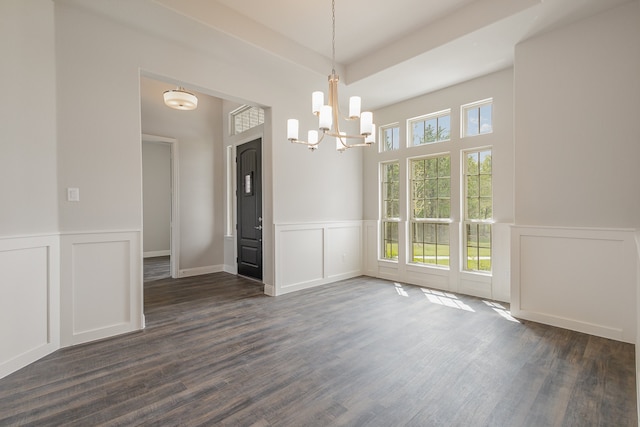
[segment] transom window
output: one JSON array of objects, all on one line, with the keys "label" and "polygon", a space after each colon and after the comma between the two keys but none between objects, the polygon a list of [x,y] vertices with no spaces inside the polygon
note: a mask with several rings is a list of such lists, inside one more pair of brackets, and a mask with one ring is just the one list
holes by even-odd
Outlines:
[{"label": "transom window", "polygon": [[416,146],[449,140],[451,132],[451,119],[450,110],[445,110],[420,117],[409,120],[410,142],[412,146]]},{"label": "transom window", "polygon": [[398,227],[400,219],[399,190],[400,183],[399,162],[382,163],[381,177],[382,219],[382,246],[381,255],[383,259],[394,260],[398,260],[398,247],[399,243],[398,236]]},{"label": "transom window", "polygon": [[488,99],[461,106],[462,114],[462,120],[463,126],[462,133],[462,137],[467,137],[490,133],[493,131],[492,116],[492,99]]},{"label": "transom window", "polygon": [[465,231],[464,240],[466,264],[465,270],[490,272],[492,267],[492,201],[492,152],[490,148],[474,151],[464,152],[465,206],[465,219],[464,223]]},{"label": "transom window", "polygon": [[245,105],[238,108],[230,113],[230,128],[233,135],[238,134],[264,123],[264,110],[259,107]]},{"label": "transom window", "polygon": [[389,151],[398,150],[400,145],[399,126],[396,122],[396,124],[389,125],[381,127],[380,131],[381,151]]},{"label": "transom window", "polygon": [[410,160],[411,202],[411,262],[416,263],[449,266],[449,228],[451,199],[450,154],[442,155]]}]

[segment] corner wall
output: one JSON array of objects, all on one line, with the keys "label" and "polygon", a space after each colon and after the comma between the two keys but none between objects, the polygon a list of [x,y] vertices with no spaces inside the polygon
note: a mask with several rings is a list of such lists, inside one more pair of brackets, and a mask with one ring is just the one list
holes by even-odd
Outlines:
[{"label": "corner wall", "polygon": [[59,283],[58,192],[56,173],[56,79],[54,37],[54,7],[51,1],[2,0],[0,4],[0,53],[2,60],[0,71],[4,98],[10,102],[0,103],[0,194],[2,198],[0,209],[0,378],[59,348],[60,333],[59,322]]},{"label": "corner wall", "polygon": [[515,224],[512,243],[512,311],[515,316],[633,343],[637,332],[637,255],[633,243],[635,230],[640,227],[639,160],[640,110],[640,25],[640,2],[633,1],[606,12],[524,42],[515,47]]}]

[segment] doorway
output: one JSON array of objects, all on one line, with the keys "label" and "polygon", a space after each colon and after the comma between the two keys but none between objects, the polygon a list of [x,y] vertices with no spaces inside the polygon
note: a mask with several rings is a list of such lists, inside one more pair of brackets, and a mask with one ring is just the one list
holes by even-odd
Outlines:
[{"label": "doorway", "polygon": [[237,270],[239,275],[262,281],[263,276],[262,239],[263,220],[262,215],[262,161],[261,138],[237,146],[236,169],[237,209]]},{"label": "doorway", "polygon": [[157,258],[156,272],[161,274],[162,264],[168,264],[169,276],[177,279],[179,270],[178,170],[178,160],[177,139],[143,134],[142,139],[143,167],[143,257],[146,259]]}]

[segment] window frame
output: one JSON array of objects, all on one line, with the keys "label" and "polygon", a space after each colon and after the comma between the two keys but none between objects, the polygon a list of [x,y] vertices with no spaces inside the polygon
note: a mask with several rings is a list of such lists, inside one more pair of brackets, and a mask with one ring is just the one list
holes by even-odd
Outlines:
[{"label": "window frame", "polygon": [[[408,209],[409,213],[408,248],[409,246],[407,264],[445,269],[450,269],[451,233],[450,224],[452,223],[451,204],[451,152],[443,152],[407,158],[408,198],[409,204]],[[416,199],[414,196],[414,171],[413,164],[417,161],[431,159],[436,159],[439,169],[439,158],[449,157],[449,173],[447,176],[449,183],[448,187],[449,213],[449,217],[416,217],[414,203]],[[414,241],[414,227],[419,224],[424,227],[425,224],[434,225],[435,231],[435,245],[436,257],[434,263],[415,261],[414,248],[414,244],[419,243]],[[438,228],[445,225],[447,226],[447,241],[449,261],[446,265],[438,263]],[[436,184],[436,188],[440,188],[440,179],[441,177],[438,171],[435,178]],[[439,197],[439,193],[435,198],[437,206],[436,208],[438,216],[440,212],[439,206],[439,200],[444,198]],[[426,201],[427,197],[421,198]],[[425,245],[424,238],[422,244]]]},{"label": "window frame", "polygon": [[[461,199],[461,220],[462,272],[485,275],[491,276],[493,271],[493,228],[495,221],[493,215],[493,203],[494,199],[493,184],[493,146],[482,146],[461,150],[461,172],[462,184]],[[489,150],[491,158],[491,217],[487,218],[470,218],[468,214],[468,176],[478,176],[478,182],[480,182],[480,168],[478,168],[478,174],[467,174],[468,168],[467,160],[468,154],[475,153],[481,153]],[[480,245],[480,240],[478,236],[475,248],[478,252],[477,257],[477,263],[478,269],[469,268],[469,238],[468,227],[475,227],[479,231],[480,226],[489,227],[489,253],[490,269],[486,270],[480,269],[480,249],[486,247]],[[478,189],[478,201],[482,199],[480,187]]]},{"label": "window frame", "polygon": [[[378,137],[379,145],[379,152],[383,153],[386,152],[398,151],[401,147],[400,128],[400,122],[395,122],[379,127],[379,133]],[[398,137],[397,146],[396,148],[386,149],[386,145],[384,137],[385,133],[388,129],[397,129]]]},{"label": "window frame", "polygon": [[[380,220],[379,259],[389,262],[398,262],[400,251],[400,228],[401,216],[400,193],[401,176],[400,171],[400,160],[391,160],[379,163],[379,210]],[[385,181],[385,168],[390,165],[396,165],[398,170],[397,179],[397,199],[389,199],[385,198],[385,185],[395,181]],[[396,231],[396,238],[395,242],[397,249],[396,257],[386,257],[386,250],[387,240],[386,238],[387,224],[394,224]],[[386,202],[389,200],[396,200],[397,206],[397,216],[387,216]],[[389,240],[393,247],[393,240]]]},{"label": "window frame", "polygon": [[[493,98],[488,98],[481,100],[472,102],[467,104],[461,105],[460,110],[460,121],[461,131],[460,138],[470,138],[493,133],[494,129],[493,108]],[[480,108],[488,105],[492,106],[491,107],[491,130],[486,132],[481,132]],[[473,109],[478,109],[478,134],[467,135],[467,131],[469,127],[468,120],[468,116],[467,112]]]},{"label": "window frame", "polygon": [[[229,113],[229,130],[230,136],[237,135],[264,124],[264,117],[265,113],[264,109],[258,106],[251,105],[245,104],[235,109]],[[242,130],[238,131],[236,124],[236,118],[246,111],[254,110],[254,109],[258,111],[258,123],[252,126],[245,127],[243,126]]]},{"label": "window frame", "polygon": [[[451,108],[446,109],[423,115],[407,119],[407,147],[418,147],[451,141]],[[421,122],[425,122],[436,119],[436,141],[426,142],[419,144],[413,144],[414,137],[413,132],[414,123]],[[449,116],[449,132],[447,138],[437,139],[438,119]]]}]

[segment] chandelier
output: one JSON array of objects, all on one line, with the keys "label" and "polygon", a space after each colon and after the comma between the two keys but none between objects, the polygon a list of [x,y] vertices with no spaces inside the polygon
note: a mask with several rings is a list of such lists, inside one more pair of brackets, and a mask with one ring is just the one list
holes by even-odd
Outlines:
[{"label": "chandelier", "polygon": [[287,124],[287,137],[290,142],[306,145],[312,151],[316,150],[326,136],[335,137],[336,151],[343,152],[348,148],[357,147],[367,147],[375,142],[375,128],[372,113],[367,111],[361,113],[361,98],[355,95],[349,98],[349,113],[343,120],[354,121],[360,119],[360,135],[352,135],[340,131],[339,125],[340,113],[338,102],[338,88],[339,78],[335,70],[335,0],[332,1],[332,70],[328,78],[329,83],[328,96],[328,104],[324,105],[324,93],[320,91],[312,92],[312,113],[318,117],[319,123],[318,130],[309,130],[306,142],[298,138],[299,124],[297,119],[288,119]]},{"label": "chandelier", "polygon": [[165,91],[163,95],[165,105],[169,106],[168,107],[180,110],[193,110],[197,108],[198,99],[195,95],[191,93],[186,91],[183,87],[178,87],[177,89]]}]

